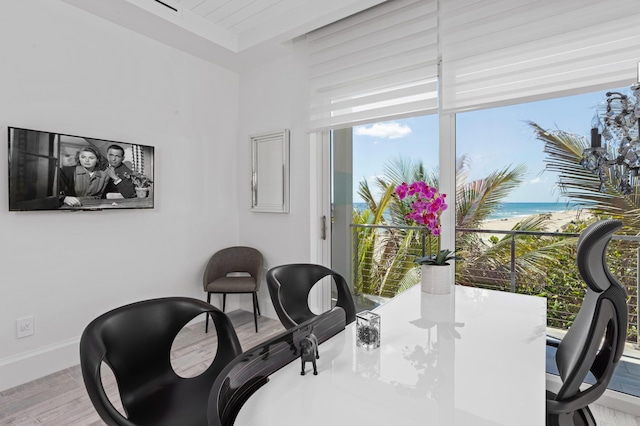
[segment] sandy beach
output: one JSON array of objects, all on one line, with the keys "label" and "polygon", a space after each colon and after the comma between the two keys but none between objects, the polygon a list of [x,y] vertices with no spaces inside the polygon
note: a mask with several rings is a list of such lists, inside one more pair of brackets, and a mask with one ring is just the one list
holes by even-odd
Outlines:
[{"label": "sandy beach", "polygon": [[[565,211],[547,213],[550,219],[549,220],[548,225],[545,231],[552,232],[562,232],[564,226],[570,223],[571,221],[588,219],[591,215],[588,211],[582,210],[567,210]],[[492,230],[512,230],[515,225],[526,217],[513,217],[509,218],[484,221],[481,226],[481,229]],[[483,240],[485,235],[487,239],[493,234],[483,234]],[[503,234],[496,234],[499,238],[505,235]]]}]

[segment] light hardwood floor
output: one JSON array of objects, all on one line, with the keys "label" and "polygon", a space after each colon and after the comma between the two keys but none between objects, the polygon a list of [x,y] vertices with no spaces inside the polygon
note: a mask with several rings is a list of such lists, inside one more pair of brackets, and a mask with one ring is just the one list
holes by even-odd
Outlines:
[{"label": "light hardwood floor", "polygon": [[[103,426],[86,393],[79,366],[75,366],[34,381],[5,391],[0,393],[0,425],[7,426],[47,425],[52,426]],[[186,377],[196,375],[207,367],[213,358],[216,345],[213,333],[205,334],[203,323],[198,323],[182,330],[176,339],[172,352],[172,362],[177,372]],[[244,311],[229,312],[244,351],[266,340],[284,330],[279,321],[263,317],[259,318],[259,333],[255,333],[252,313]],[[602,406],[592,406],[599,426],[640,426],[640,419]],[[117,408],[121,409],[114,378],[109,370],[102,374],[107,393]]]}]

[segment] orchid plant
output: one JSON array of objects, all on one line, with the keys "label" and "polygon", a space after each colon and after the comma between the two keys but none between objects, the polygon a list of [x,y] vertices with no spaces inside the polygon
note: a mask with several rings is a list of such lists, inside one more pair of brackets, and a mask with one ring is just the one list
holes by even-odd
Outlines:
[{"label": "orchid plant", "polygon": [[437,189],[428,185],[423,181],[418,181],[410,184],[404,182],[396,187],[396,193],[399,199],[403,200],[408,197],[413,197],[410,206],[410,211],[404,218],[412,220],[417,224],[426,226],[433,236],[439,236],[441,228],[439,219],[442,212],[449,207],[445,202],[446,194],[439,193]]},{"label": "orchid plant", "polygon": [[[410,184],[404,182],[396,187],[396,193],[401,201],[407,199],[409,200],[404,202],[409,204],[410,210],[404,217],[418,225],[424,225],[433,236],[439,237],[441,232],[440,216],[448,207],[445,201],[446,194],[440,192],[435,188],[428,185],[423,181],[417,181]],[[438,253],[416,259],[416,262],[422,265],[448,265],[448,260],[459,259],[454,252],[447,249],[442,249]],[[438,249],[440,243],[438,239]]]}]

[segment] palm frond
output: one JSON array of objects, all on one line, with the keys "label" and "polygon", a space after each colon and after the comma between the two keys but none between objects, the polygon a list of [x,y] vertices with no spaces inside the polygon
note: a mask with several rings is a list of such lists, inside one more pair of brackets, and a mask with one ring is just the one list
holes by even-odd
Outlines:
[{"label": "palm frond", "polygon": [[558,187],[562,195],[570,200],[574,205],[586,208],[597,214],[620,218],[625,225],[625,229],[631,229],[637,234],[640,229],[640,198],[637,187],[636,192],[629,194],[623,193],[618,186],[614,170],[607,170],[605,176],[604,191],[601,191],[601,184],[599,176],[583,167],[581,163],[583,151],[590,146],[584,137],[563,131],[547,131],[535,123],[529,122],[533,129],[537,139],[544,143],[544,151],[547,155],[546,162],[546,169],[558,173]]},{"label": "palm frond", "polygon": [[427,170],[422,162],[415,162],[408,158],[397,158],[389,161],[384,167],[384,177],[386,181],[397,185],[403,182],[407,182],[408,183],[422,180],[429,185],[434,187],[438,187],[439,176],[439,172],[437,167],[431,170]]},{"label": "palm frond", "polygon": [[359,182],[358,189],[357,193],[366,203],[369,210],[373,212],[377,211],[377,204],[375,199],[369,187],[368,180],[364,179]]},{"label": "palm frond", "polygon": [[485,220],[496,210],[507,195],[522,183],[526,168],[524,164],[513,166],[509,166],[492,173],[484,179],[473,181],[458,187],[456,192],[456,217],[457,227],[466,228],[476,227],[481,221]]},{"label": "palm frond", "polygon": [[420,269],[417,265],[407,270],[398,283],[397,288],[398,292],[403,292],[417,283],[420,282]]}]

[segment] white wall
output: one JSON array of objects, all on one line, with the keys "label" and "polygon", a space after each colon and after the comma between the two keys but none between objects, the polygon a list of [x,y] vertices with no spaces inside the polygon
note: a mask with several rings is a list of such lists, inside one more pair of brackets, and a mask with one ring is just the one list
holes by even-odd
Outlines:
[{"label": "white wall", "polygon": [[[0,148],[0,195],[0,391],[78,363],[78,340],[85,325],[96,316],[112,308],[140,299],[178,295],[204,298],[200,280],[205,262],[215,250],[239,242],[238,226],[255,217],[243,209],[238,218],[237,205],[247,203],[238,199],[238,188],[248,188],[247,164],[238,164],[237,142],[246,140],[249,131],[286,126],[294,129],[294,144],[300,140],[292,121],[265,117],[238,135],[238,75],[126,30],[57,0],[3,0],[0,6]],[[7,126],[23,127],[155,146],[155,210],[87,212],[8,212],[7,184]],[[290,218],[264,216],[243,233],[242,242],[267,246],[276,229],[266,229]],[[34,315],[36,335],[21,339],[16,339],[16,318]],[[296,200],[291,217],[303,214],[300,200]],[[285,244],[295,238],[289,234],[280,239]],[[284,252],[281,258],[268,259],[273,262],[288,257]],[[240,152],[242,160],[249,158],[246,152]]]},{"label": "white wall", "polygon": [[[274,61],[240,75],[240,117],[238,154],[240,161],[236,178],[241,183],[239,204],[240,244],[256,247],[264,253],[267,268],[288,263],[304,263],[316,261],[312,248],[315,244],[313,233],[320,227],[315,205],[316,198],[315,149],[311,144],[307,128],[307,90],[306,67],[294,49],[288,57]],[[251,149],[249,139],[250,135],[283,128],[290,129],[290,163],[291,167],[290,210],[289,214],[267,213],[255,213],[250,210]],[[266,285],[259,292],[260,305],[263,314],[276,318]],[[241,299],[241,307],[246,310],[251,310],[251,298]]]}]

